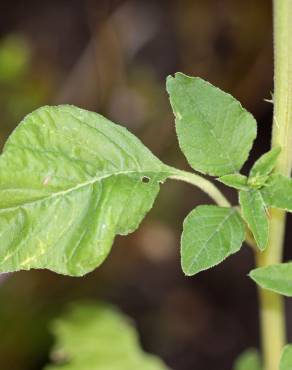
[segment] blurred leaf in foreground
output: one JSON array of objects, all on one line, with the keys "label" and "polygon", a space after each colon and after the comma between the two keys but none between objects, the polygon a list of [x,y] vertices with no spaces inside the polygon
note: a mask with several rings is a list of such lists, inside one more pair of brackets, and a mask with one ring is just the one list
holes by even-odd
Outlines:
[{"label": "blurred leaf in foreground", "polygon": [[9,82],[16,79],[25,72],[28,67],[30,54],[28,46],[25,40],[20,36],[15,35],[11,35],[0,41],[0,83]]},{"label": "blurred leaf in foreground", "polygon": [[74,305],[72,310],[65,316],[57,320],[53,324],[53,332],[57,339],[55,346],[52,353],[52,358],[57,364],[47,366],[44,370],[94,370],[98,369],[107,370],[168,370],[162,361],[154,356],[147,354],[141,350],[136,330],[125,316],[110,306],[93,304]]}]

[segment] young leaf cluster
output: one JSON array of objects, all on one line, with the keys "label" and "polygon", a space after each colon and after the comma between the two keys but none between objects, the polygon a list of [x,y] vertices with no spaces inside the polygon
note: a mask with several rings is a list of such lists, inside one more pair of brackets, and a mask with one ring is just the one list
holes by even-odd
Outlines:
[{"label": "young leaf cluster", "polygon": [[251,230],[258,247],[262,250],[266,248],[268,241],[268,234],[269,230],[268,219],[268,209],[269,203],[266,199],[267,187],[271,178],[271,174],[275,166],[278,157],[280,153],[280,148],[273,148],[257,160],[251,169],[248,177],[237,173],[223,176],[217,180],[225,184],[238,190],[239,190],[239,202],[241,207],[242,215]]},{"label": "young leaf cluster", "polygon": [[[256,122],[252,115],[245,110],[235,98],[199,78],[192,78],[179,73],[175,76],[168,78],[167,88],[170,95],[171,104],[176,118],[176,128],[180,146],[192,168],[197,171],[218,177],[218,181],[238,190],[241,213],[240,218],[235,210],[231,212],[232,208],[219,211],[219,207],[205,208],[203,213],[201,206],[191,212],[184,223],[181,248],[182,266],[185,273],[191,275],[219,263],[229,255],[239,250],[244,239],[244,222],[250,230],[259,249],[263,250],[267,247],[269,232],[269,221],[268,208],[272,206],[292,210],[290,206],[290,195],[292,188],[291,180],[273,172],[277,159],[280,154],[281,148],[274,148],[257,160],[252,167],[248,177],[238,173],[246,160],[256,135]],[[221,218],[218,218],[217,212],[221,213]]]}]

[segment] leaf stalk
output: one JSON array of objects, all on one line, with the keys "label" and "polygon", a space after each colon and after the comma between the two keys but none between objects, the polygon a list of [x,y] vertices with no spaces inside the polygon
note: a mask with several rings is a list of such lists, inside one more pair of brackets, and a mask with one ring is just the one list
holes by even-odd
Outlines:
[{"label": "leaf stalk", "polygon": [[173,175],[169,176],[170,179],[173,179],[186,182],[195,186],[199,188],[209,196],[214,202],[220,206],[225,207],[230,207],[231,205],[230,203],[217,187],[210,181],[194,173],[189,172],[173,168]]}]

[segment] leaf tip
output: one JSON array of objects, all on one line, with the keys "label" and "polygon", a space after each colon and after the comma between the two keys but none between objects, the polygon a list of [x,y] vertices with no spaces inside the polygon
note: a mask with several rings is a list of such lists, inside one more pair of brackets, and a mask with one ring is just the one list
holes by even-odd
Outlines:
[{"label": "leaf tip", "polygon": [[187,267],[182,264],[181,265],[183,273],[185,276],[186,277],[191,277],[195,275],[196,273],[191,272]]},{"label": "leaf tip", "polygon": [[191,81],[195,78],[193,77],[187,76],[187,75],[181,72],[177,72],[173,75],[168,75],[166,79],[166,89],[168,93],[171,93],[172,86],[176,83],[184,82],[189,81]]},{"label": "leaf tip", "polygon": [[175,78],[174,76],[170,75],[168,75],[166,79],[166,89],[169,94],[170,94],[171,87]]},{"label": "leaf tip", "polygon": [[256,274],[257,268],[255,269],[253,269],[246,275],[255,282],[257,283],[256,276]]}]

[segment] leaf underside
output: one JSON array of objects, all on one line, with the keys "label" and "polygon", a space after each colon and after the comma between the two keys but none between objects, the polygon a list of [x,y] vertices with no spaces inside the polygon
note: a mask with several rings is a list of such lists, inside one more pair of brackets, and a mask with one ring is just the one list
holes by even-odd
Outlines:
[{"label": "leaf underside", "polygon": [[289,263],[284,263],[280,264],[270,265],[252,270],[249,275],[257,284],[263,288],[276,292],[283,295],[291,297],[292,295],[292,262],[287,262]]},{"label": "leaf underside", "polygon": [[225,258],[239,250],[244,239],[245,233],[243,222],[237,211],[233,208],[228,208],[204,205],[196,208],[187,216],[184,222],[181,244],[181,259],[183,271],[187,275],[193,275],[216,265],[223,261]]},{"label": "leaf underside", "polygon": [[192,168],[203,173],[219,176],[236,172],[240,169],[246,160],[256,135],[256,122],[252,115],[243,108],[237,100],[230,95],[213,86],[209,83],[197,77],[189,77],[181,73],[177,73],[175,77],[169,76],[167,80],[167,90],[170,96],[171,103],[176,119],[176,129],[180,146],[188,161]]},{"label": "leaf underside", "polygon": [[264,250],[267,244],[269,231],[268,219],[266,211],[266,206],[260,191],[253,189],[255,190],[243,191],[239,191],[239,204],[240,202],[243,217],[247,223],[256,241],[257,245],[259,249]]},{"label": "leaf underside", "polygon": [[124,235],[135,230],[152,205],[159,190],[159,184],[168,177],[167,166],[163,165],[137,138],[122,127],[114,124],[100,115],[71,106],[41,107],[26,117],[9,138],[0,159],[0,273],[33,268],[46,268],[59,273],[76,276],[83,275],[101,264],[108,254],[116,234]]},{"label": "leaf underside", "polygon": [[52,357],[57,363],[45,367],[45,370],[98,370],[135,370],[139,369],[144,370],[168,370],[161,360],[153,356],[142,351],[139,345],[137,332],[125,316],[110,306],[93,304],[84,304],[74,305],[70,312],[63,317],[55,321],[53,325],[53,332],[57,339],[52,353]]}]

